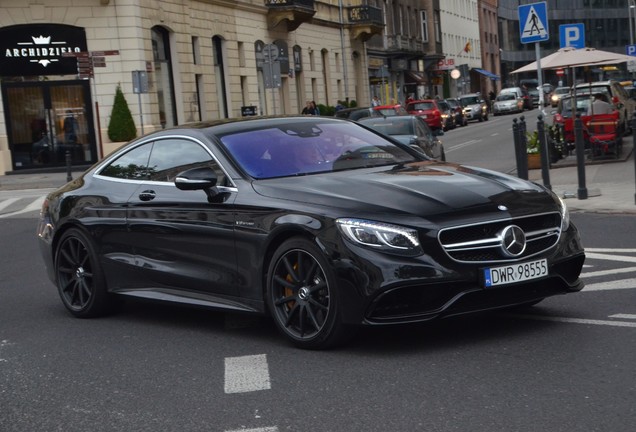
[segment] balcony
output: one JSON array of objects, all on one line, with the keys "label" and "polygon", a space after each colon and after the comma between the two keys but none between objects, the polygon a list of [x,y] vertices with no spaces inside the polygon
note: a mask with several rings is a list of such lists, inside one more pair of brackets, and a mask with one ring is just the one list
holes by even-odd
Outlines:
[{"label": "balcony", "polygon": [[382,34],[384,27],[383,18],[381,9],[365,5],[353,6],[348,8],[348,22],[351,27],[351,31],[352,39],[358,39],[362,41],[366,41],[374,35],[378,35]]},{"label": "balcony", "polygon": [[314,0],[265,0],[265,5],[268,9],[267,17],[268,23],[268,28],[271,30],[277,27],[285,21],[288,31],[294,31],[303,23],[310,21],[316,13],[314,6]]},{"label": "balcony", "polygon": [[401,35],[389,35],[387,38],[387,51],[393,54],[397,54],[407,56],[411,55],[414,56],[421,56],[424,51],[424,47],[421,41],[414,38]]}]

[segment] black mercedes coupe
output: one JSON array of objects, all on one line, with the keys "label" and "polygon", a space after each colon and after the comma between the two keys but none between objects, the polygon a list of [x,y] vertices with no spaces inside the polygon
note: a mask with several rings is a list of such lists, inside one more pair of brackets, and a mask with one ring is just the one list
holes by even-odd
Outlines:
[{"label": "black mercedes coupe", "polygon": [[152,133],[129,143],[47,197],[43,206],[37,233],[49,278],[56,284],[64,306],[76,317],[92,317],[111,312],[123,297],[135,297],[227,310],[271,315],[283,335],[300,348],[322,349],[344,342],[360,324],[374,326],[416,322],[474,312],[534,304],[549,296],[580,291],[584,284],[579,278],[585,256],[579,236],[561,199],[543,186],[496,172],[429,159],[419,151],[354,122],[333,118],[309,116],[303,117],[251,118],[186,125]]}]

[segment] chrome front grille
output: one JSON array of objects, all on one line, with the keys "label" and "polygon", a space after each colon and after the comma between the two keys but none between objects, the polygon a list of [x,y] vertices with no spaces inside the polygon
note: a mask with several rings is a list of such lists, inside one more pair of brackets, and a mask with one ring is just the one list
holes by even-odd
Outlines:
[{"label": "chrome front grille", "polygon": [[[549,213],[461,226],[441,229],[437,238],[445,252],[453,259],[460,262],[483,263],[502,261],[515,261],[527,258],[545,251],[556,245],[561,233],[561,215],[557,212]],[[525,235],[526,243],[525,250],[519,256],[511,257],[504,252],[502,240],[502,231],[511,225],[515,225],[522,229]]]}]

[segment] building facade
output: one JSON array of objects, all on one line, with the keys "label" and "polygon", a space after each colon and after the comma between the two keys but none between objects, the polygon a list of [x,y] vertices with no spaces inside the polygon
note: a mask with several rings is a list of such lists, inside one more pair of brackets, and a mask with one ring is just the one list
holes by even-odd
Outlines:
[{"label": "building facade", "polygon": [[486,95],[492,93],[497,94],[501,87],[501,77],[500,44],[498,32],[498,0],[478,0],[479,25],[481,42],[482,71],[479,72],[480,87],[482,94]]},{"label": "building facade", "polygon": [[383,31],[383,25],[377,18],[380,11],[361,1],[350,0],[346,6],[339,0],[322,1],[304,0],[171,0],[60,0],[54,3],[17,0],[2,0],[0,19],[0,69],[2,93],[0,108],[0,174],[14,171],[64,166],[70,156],[72,165],[89,165],[120,145],[109,141],[107,131],[117,85],[121,88],[140,133],[188,122],[235,117],[248,114],[299,114],[308,99],[334,107],[339,99],[369,104],[368,67],[365,43],[370,37]]},{"label": "building facade", "polygon": [[369,67],[368,78],[371,95],[378,96],[382,104],[403,103],[409,97],[418,99],[432,92],[435,86],[433,73],[439,60],[443,58],[441,47],[439,12],[439,0],[369,0],[368,4],[380,10],[385,32],[371,37],[367,43],[367,50]]},{"label": "building facade", "polygon": [[452,60],[455,68],[448,71],[445,77],[446,85],[443,97],[456,97],[462,94],[472,93],[481,90],[479,77],[476,72],[472,73],[473,68],[482,69],[482,42],[480,37],[479,16],[477,0],[452,0],[441,2],[441,13],[442,43],[444,55],[448,61]]}]

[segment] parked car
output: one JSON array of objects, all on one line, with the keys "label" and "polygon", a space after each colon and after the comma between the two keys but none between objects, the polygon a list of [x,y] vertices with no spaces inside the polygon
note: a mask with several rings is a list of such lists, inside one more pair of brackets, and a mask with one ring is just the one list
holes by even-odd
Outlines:
[{"label": "parked car", "polygon": [[459,99],[457,98],[447,98],[446,101],[450,106],[454,116],[456,126],[465,126],[469,123],[464,113],[464,109]]},{"label": "parked car", "polygon": [[631,119],[633,114],[636,109],[636,101],[630,98],[626,90],[618,81],[612,80],[603,81],[580,84],[575,87],[575,92],[577,96],[582,95],[593,95],[599,93],[606,95],[608,101],[613,104],[615,108],[619,111],[619,134],[623,134],[631,132]]},{"label": "parked car", "polygon": [[516,98],[522,99],[524,109],[531,110],[534,108],[533,103],[528,91],[520,87],[510,87],[508,88],[504,88],[500,90],[499,94],[503,94],[510,93],[514,94]]},{"label": "parked car", "polygon": [[549,97],[551,106],[553,107],[557,107],[560,99],[566,95],[570,94],[570,87],[556,87],[552,92]]},{"label": "parked car", "polygon": [[185,125],[152,132],[123,146],[44,199],[36,234],[48,277],[56,285],[63,305],[73,317],[88,318],[113,312],[121,299],[140,298],[229,311],[270,315],[281,334],[298,347],[316,349],[333,346],[354,336],[356,326],[402,324],[509,307],[530,306],[549,296],[578,292],[584,285],[579,277],[586,256],[576,227],[571,223],[565,202],[544,186],[492,171],[438,161],[356,122],[330,117],[300,116],[292,117],[246,118]]},{"label": "parked car", "polygon": [[454,118],[451,114],[451,110],[449,105],[441,100],[433,99],[425,99],[421,100],[415,100],[406,105],[406,109],[409,114],[419,116],[423,118],[432,130],[447,130],[454,127]]},{"label": "parked car", "polygon": [[446,160],[443,145],[437,137],[443,135],[443,131],[439,130],[434,132],[430,129],[425,121],[419,116],[408,115],[406,116],[377,117],[361,119],[359,123],[364,125],[393,138],[404,144],[408,145],[417,149],[430,157],[444,161]]},{"label": "parked car", "polygon": [[352,120],[358,120],[362,118],[374,116],[382,116],[379,112],[373,109],[373,107],[356,107],[354,108],[347,108],[340,110],[335,113],[335,117],[340,118],[346,118]]},{"label": "parked car", "polygon": [[517,97],[512,93],[503,93],[496,97],[495,101],[493,104],[493,113],[495,116],[503,114],[512,113],[519,113],[523,112],[523,100]]},{"label": "parked car", "polygon": [[481,122],[488,119],[488,105],[479,93],[473,93],[460,96],[459,99],[461,103],[464,108],[464,112],[467,120],[477,120]]},{"label": "parked car", "polygon": [[398,104],[393,104],[391,105],[384,105],[373,107],[373,109],[381,115],[387,116],[404,115],[408,114],[406,110],[402,105]]}]

